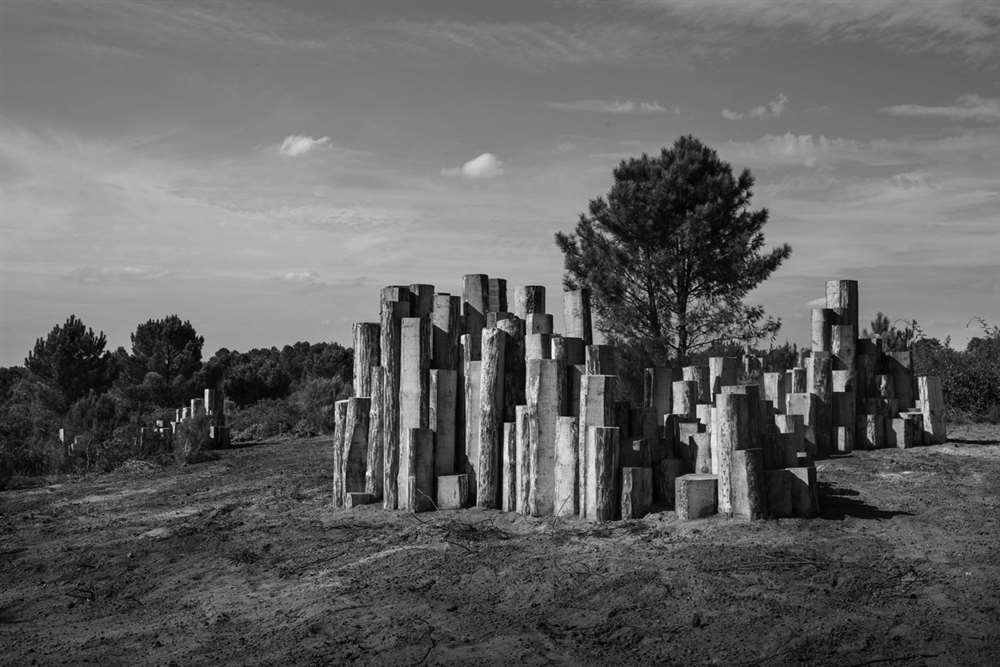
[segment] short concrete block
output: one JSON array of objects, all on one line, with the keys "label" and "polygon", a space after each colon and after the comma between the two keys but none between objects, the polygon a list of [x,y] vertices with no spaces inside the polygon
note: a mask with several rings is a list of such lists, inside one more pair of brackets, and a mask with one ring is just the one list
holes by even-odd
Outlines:
[{"label": "short concrete block", "polygon": [[466,474],[456,474],[458,475],[437,476],[437,496],[436,505],[439,510],[465,508],[471,506],[472,502],[470,494],[470,477]]},{"label": "short concrete block", "polygon": [[675,499],[675,509],[679,520],[690,520],[714,515],[717,511],[717,493],[718,479],[716,475],[697,473],[680,476],[676,478]]},{"label": "short concrete block", "polygon": [[344,497],[344,506],[348,509],[363,505],[371,504],[375,502],[375,498],[372,494],[363,492],[347,492]]},{"label": "short concrete block", "polygon": [[676,486],[676,480],[686,473],[684,460],[677,458],[664,458],[654,470],[654,496],[657,501],[664,503],[667,507],[672,507],[675,500]]},{"label": "short concrete block", "polygon": [[622,488],[621,509],[622,519],[639,519],[647,514],[652,503],[653,490],[652,481],[652,469],[647,467],[622,467]]}]

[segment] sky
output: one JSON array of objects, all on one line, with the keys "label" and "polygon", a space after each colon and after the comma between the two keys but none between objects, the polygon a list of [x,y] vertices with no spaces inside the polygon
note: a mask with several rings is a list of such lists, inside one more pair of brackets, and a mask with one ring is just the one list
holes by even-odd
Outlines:
[{"label": "sky", "polygon": [[108,336],[109,347],[127,346],[137,323],[177,313],[205,337],[205,358],[215,351],[333,340],[350,346],[351,322],[376,320],[381,285],[432,282],[440,292],[460,293],[463,274],[479,273],[548,287],[548,308],[560,323],[562,260],[552,235],[571,230],[590,199],[607,194],[618,161],[662,149],[688,133],[713,146],[737,171],[748,167],[756,178],[753,206],[768,208],[767,245],[791,244],[792,257],[749,297],[784,322],[778,339],[808,344],[810,308],[821,305],[826,279],[852,278],[860,281],[862,321],[881,311],[961,347],[979,331],[973,317],[1000,324],[1000,4],[993,0],[685,0],[449,2],[298,0],[0,0],[0,365],[20,364],[35,340],[72,314]]}]

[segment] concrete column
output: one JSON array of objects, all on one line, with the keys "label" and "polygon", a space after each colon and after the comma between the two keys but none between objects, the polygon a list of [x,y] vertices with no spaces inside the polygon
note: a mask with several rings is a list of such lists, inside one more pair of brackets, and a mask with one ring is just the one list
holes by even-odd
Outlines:
[{"label": "concrete column", "polygon": [[589,495],[593,487],[593,472],[594,456],[588,440],[589,428],[593,426],[612,426],[614,418],[614,400],[617,383],[617,376],[609,375],[583,375],[581,379],[578,435],[581,439],[578,447],[579,457],[579,487],[581,496],[579,504],[582,517],[593,518],[587,515],[588,508],[592,507],[594,501]]},{"label": "concrete column", "polygon": [[710,383],[708,366],[687,366],[682,369],[682,379],[686,381],[695,381],[698,387],[697,396],[697,402],[707,404],[711,402],[712,388]]},{"label": "concrete column", "polygon": [[[400,431],[399,426],[399,413],[401,333],[402,318],[409,316],[409,302],[407,296],[407,300],[384,300],[381,305],[380,320],[380,349],[382,366],[385,370],[383,404],[383,507],[387,509],[396,509],[398,502],[398,480]],[[383,289],[383,297],[398,295],[399,291],[406,288],[390,287]]]},{"label": "concrete column", "polygon": [[435,303],[435,290],[434,285],[426,284],[412,284],[408,287],[410,304],[410,317],[430,318],[433,312]]},{"label": "concrete column", "polygon": [[940,444],[945,442],[947,438],[947,430],[945,418],[945,407],[941,382],[939,376],[917,376],[919,404],[923,417],[924,439],[929,444]]},{"label": "concrete column", "polygon": [[578,457],[578,419],[568,416],[559,416],[556,421],[555,462],[554,469],[555,500],[554,507],[556,516],[572,516],[578,513],[578,498],[579,494],[577,479],[579,462]]},{"label": "concrete column", "polygon": [[436,294],[434,298],[434,307],[432,315],[432,369],[457,370],[462,360],[458,357],[459,343],[459,338],[461,334],[461,298],[447,294]]},{"label": "concrete column", "polygon": [[514,317],[498,322],[497,328],[508,334],[504,356],[504,389],[503,420],[513,422],[515,418],[515,406],[525,404],[526,343],[525,338],[525,324],[523,320]]},{"label": "concrete column", "polygon": [[601,522],[616,520],[620,515],[618,486],[619,466],[618,462],[620,443],[619,429],[615,427],[590,426],[587,433],[588,451],[593,453],[593,460],[587,480],[588,489],[586,495],[587,499],[586,518]]},{"label": "concrete column", "polygon": [[622,467],[621,472],[622,481],[621,506],[621,518],[626,520],[631,519],[639,519],[647,514],[652,503],[652,469],[647,467]]},{"label": "concrete column", "polygon": [[526,360],[535,359],[552,359],[552,338],[551,334],[541,333],[534,334],[527,334],[525,338],[525,356]]},{"label": "concrete column", "polygon": [[702,474],[688,474],[676,478],[675,487],[675,511],[679,520],[686,521],[711,516],[719,511],[717,503],[719,479],[716,475]]},{"label": "concrete column", "polygon": [[533,313],[528,315],[526,320],[528,333],[541,333],[554,334],[554,323],[552,314],[538,313]]},{"label": "concrete column", "polygon": [[914,376],[913,372],[912,353],[909,349],[905,351],[893,351],[886,355],[886,360],[887,369],[892,376],[894,396],[898,401],[900,410],[905,410],[915,406]]},{"label": "concrete column", "polygon": [[471,490],[468,476],[464,474],[441,476],[437,478],[437,498],[436,505],[439,510],[458,509],[471,506]]},{"label": "concrete column", "polygon": [[475,500],[477,485],[477,473],[479,465],[480,432],[481,412],[481,361],[465,361],[465,446],[464,453],[459,470],[463,471],[469,478],[471,498]]},{"label": "concrete column", "polygon": [[617,375],[618,370],[617,363],[617,353],[614,347],[609,345],[587,345],[585,353],[585,366],[587,375]]},{"label": "concrete column", "polygon": [[503,427],[502,445],[501,498],[501,510],[508,512],[513,512],[517,510],[517,472],[516,468],[517,444],[517,435],[516,422],[504,422]]},{"label": "concrete column", "polygon": [[712,400],[721,392],[723,386],[737,385],[739,365],[737,357],[709,357],[709,379],[711,384]]},{"label": "concrete column", "polygon": [[471,336],[467,353],[472,361],[477,361],[481,359],[481,341],[482,331],[486,324],[486,315],[488,311],[489,287],[489,277],[484,274],[470,274],[464,276],[463,299],[463,317],[465,324],[465,332]]},{"label": "concrete column", "polygon": [[585,345],[593,344],[591,318],[590,289],[581,289],[564,291],[564,316],[565,336],[583,339]]},{"label": "concrete column", "polygon": [[811,346],[812,350],[830,352],[831,350],[831,327],[839,324],[837,312],[830,308],[812,308],[812,321]]},{"label": "concrete column", "polygon": [[795,393],[805,393],[807,390],[807,372],[805,367],[794,367],[786,372],[788,380],[788,386],[786,394]]},{"label": "concrete column", "polygon": [[203,402],[206,414],[213,417],[217,412],[216,403],[216,391],[210,388],[205,388],[203,394]]},{"label": "concrete column", "polygon": [[814,393],[793,393],[787,395],[787,414],[802,416],[805,428],[804,441],[805,451],[812,457],[817,457],[819,446],[817,440],[819,399]]},{"label": "concrete column", "polygon": [[370,368],[370,386],[371,396],[369,418],[368,453],[365,478],[365,492],[369,493],[375,501],[383,499],[384,469],[384,416],[385,400],[384,395],[386,370],[380,366]]},{"label": "concrete column", "polygon": [[346,493],[364,493],[366,489],[366,472],[368,460],[368,440],[370,421],[371,397],[354,397],[348,399],[343,448],[344,489]]},{"label": "concrete column", "polygon": [[456,406],[458,401],[457,370],[434,369],[429,371],[429,404],[428,425],[435,433],[435,476],[448,476],[456,473]]},{"label": "concrete column", "polygon": [[434,467],[434,432],[427,428],[411,428],[404,435],[401,444],[399,487],[399,500],[400,508],[415,512],[427,511],[433,509],[435,496],[434,485],[436,479],[433,473]]},{"label": "concrete column", "polygon": [[381,365],[380,342],[380,323],[372,322],[356,322],[353,326],[354,364],[354,396],[359,397],[368,397],[372,396],[370,383],[371,377],[369,368]]},{"label": "concrete column", "polygon": [[401,436],[413,428],[430,428],[429,413],[430,396],[429,387],[430,347],[430,324],[428,318],[418,317],[402,318],[401,329],[400,362],[399,425]]},{"label": "concrete column", "polygon": [[720,393],[716,398],[719,452],[718,457],[718,512],[730,515],[733,511],[733,485],[734,451],[747,449],[750,441],[749,434],[749,409],[747,395],[738,393]]},{"label": "concrete column", "polygon": [[817,452],[810,452],[815,456],[824,458],[828,455],[831,448],[832,428],[832,397],[831,354],[823,352],[815,352],[808,358],[807,373],[807,388],[809,392],[816,395],[817,399],[815,410],[815,422],[806,424],[812,426]]},{"label": "concrete column", "polygon": [[774,420],[778,433],[777,443],[778,463],[775,467],[779,468],[794,467],[798,465],[798,452],[805,452],[805,417],[801,415],[784,414],[786,415],[776,415]]},{"label": "concrete column", "polygon": [[546,293],[546,287],[538,285],[528,285],[515,287],[514,296],[514,312],[516,316],[527,321],[529,315],[537,313],[546,313],[546,307],[545,301]]},{"label": "concrete column", "polygon": [[784,379],[784,374],[779,372],[769,372],[763,374],[763,387],[765,400],[770,401],[775,411],[780,414],[784,414],[786,407],[786,393]]},{"label": "concrete column", "polygon": [[833,309],[837,312],[839,323],[842,325],[853,326],[857,332],[859,323],[859,301],[858,282],[854,280],[828,280],[826,284],[826,304],[828,309]]},{"label": "concrete column", "polygon": [[855,444],[858,449],[870,450],[884,448],[886,445],[886,433],[885,416],[880,414],[861,414],[857,416],[859,437]]},{"label": "concrete column", "polygon": [[556,422],[559,415],[559,406],[563,401],[560,371],[562,365],[556,360],[543,360],[538,359],[527,362],[527,374],[526,397],[529,410],[536,416],[538,424],[537,430],[532,428],[529,452],[529,472],[528,491],[529,513],[534,516],[549,516],[555,513],[555,479],[554,462],[555,458]]},{"label": "concrete column", "polygon": [[384,308],[384,303],[391,301],[407,302],[407,312],[409,312],[410,292],[409,286],[393,285],[384,287],[380,291],[380,306],[383,306],[380,311]]},{"label": "concrete column", "polygon": [[833,392],[855,391],[855,382],[852,371],[847,370],[833,370],[831,373],[831,387]]},{"label": "concrete column", "polygon": [[758,449],[733,450],[732,467],[732,515],[755,520],[764,518],[766,498],[766,490],[764,486],[764,467],[762,450]]},{"label": "concrete column", "polygon": [[838,453],[850,453],[854,448],[854,434],[856,426],[856,398],[854,392],[847,391],[839,392],[834,391],[833,396],[833,422],[835,441],[832,443]]},{"label": "concrete column", "polygon": [[655,409],[658,423],[662,420],[664,415],[671,413],[672,409],[672,372],[670,368],[661,366],[644,369],[644,396],[643,403],[644,407]]},{"label": "concrete column", "polygon": [[849,325],[838,325],[831,328],[831,350],[832,370],[849,370],[853,376],[855,367],[856,345],[856,331],[854,327]]},{"label": "concrete column", "polygon": [[501,443],[504,406],[504,382],[505,354],[510,338],[507,333],[499,329],[485,329],[482,338],[482,363],[480,381],[480,404],[478,468],[476,476],[477,489],[476,498],[477,507],[484,509],[497,509],[501,503],[500,490]]},{"label": "concrete column", "polygon": [[696,381],[686,380],[683,380],[672,383],[672,394],[673,400],[672,413],[687,419],[694,419],[696,416],[696,406],[698,402],[698,386]]},{"label": "concrete column", "polygon": [[515,504],[518,512],[525,515],[529,514],[529,492],[531,432],[533,427],[537,430],[537,421],[527,405],[516,407],[515,434],[515,446],[516,450],[515,463],[515,479],[516,493]]},{"label": "concrete column", "polygon": [[491,311],[486,313],[486,328],[496,328],[500,321],[516,319],[514,313],[506,311]]},{"label": "concrete column", "polygon": [[339,508],[344,506],[345,489],[344,478],[344,464],[343,459],[344,447],[347,437],[347,412],[348,400],[335,401],[334,408],[333,468],[333,506]]},{"label": "concrete column", "polygon": [[490,278],[488,281],[488,308],[487,312],[508,312],[507,289],[507,283],[506,279],[498,278]]}]

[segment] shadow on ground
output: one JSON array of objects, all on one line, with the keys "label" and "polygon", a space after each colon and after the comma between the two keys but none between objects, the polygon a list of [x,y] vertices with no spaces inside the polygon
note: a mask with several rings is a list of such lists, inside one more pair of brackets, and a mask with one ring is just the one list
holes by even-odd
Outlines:
[{"label": "shadow on ground", "polygon": [[820,514],[821,518],[840,520],[849,517],[870,520],[877,520],[890,519],[896,516],[911,516],[910,512],[890,510],[882,510],[859,499],[860,494],[856,491],[826,483],[819,482]]}]

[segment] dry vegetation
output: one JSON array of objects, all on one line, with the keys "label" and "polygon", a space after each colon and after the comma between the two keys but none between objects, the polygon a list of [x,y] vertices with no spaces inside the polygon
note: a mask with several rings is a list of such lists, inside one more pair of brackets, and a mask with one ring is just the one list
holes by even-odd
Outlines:
[{"label": "dry vegetation", "polygon": [[828,665],[919,664],[997,664],[1000,659],[1000,500],[1000,429],[967,426],[953,433],[950,444],[920,449],[864,452],[818,464],[824,505],[822,518],[751,523],[714,519],[678,524],[669,512],[603,526],[474,510],[413,515],[367,506],[354,511],[331,510],[329,441],[317,439],[223,451],[220,459],[176,469],[135,463],[115,472],[0,493],[0,653],[7,664],[342,664],[610,664],[780,664],[804,661]]}]

